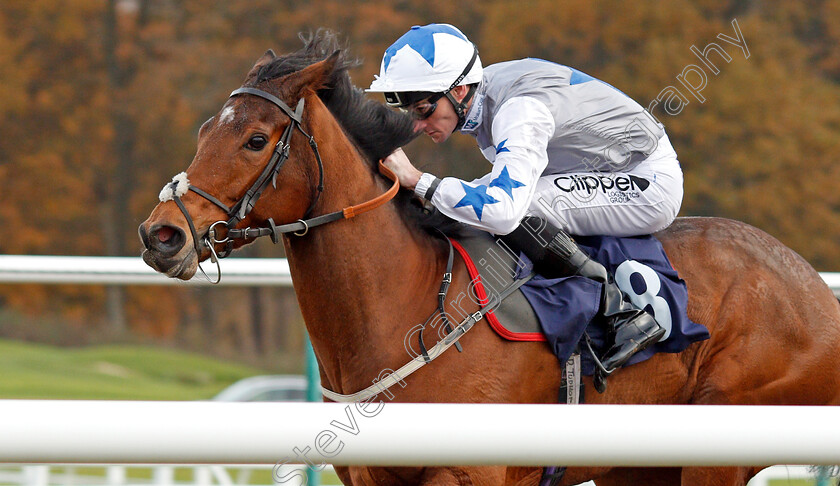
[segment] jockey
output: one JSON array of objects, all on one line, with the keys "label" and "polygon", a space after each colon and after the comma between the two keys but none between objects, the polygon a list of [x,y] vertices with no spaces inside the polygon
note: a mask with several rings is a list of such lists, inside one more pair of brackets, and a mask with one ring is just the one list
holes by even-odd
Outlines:
[{"label": "jockey", "polygon": [[493,164],[490,173],[470,182],[451,177],[440,178],[417,170],[400,148],[383,162],[396,173],[402,186],[410,189],[451,218],[502,237],[505,242],[528,255],[539,272],[550,277],[581,275],[603,283],[600,311],[613,342],[601,360],[607,374],[624,364],[633,354],[658,341],[666,332],[649,313],[633,305],[605,268],[582,251],[568,234],[627,236],[649,234],[666,228],[676,216],[683,197],[683,176],[676,155],[661,124],[642,107],[616,88],[572,68],[539,59],[521,59],[482,67],[477,49],[459,29],[447,24],[416,25],[386,50],[379,73],[368,92],[382,92],[388,104],[407,111],[415,117],[417,127],[439,144],[457,130],[475,137],[482,154]]}]

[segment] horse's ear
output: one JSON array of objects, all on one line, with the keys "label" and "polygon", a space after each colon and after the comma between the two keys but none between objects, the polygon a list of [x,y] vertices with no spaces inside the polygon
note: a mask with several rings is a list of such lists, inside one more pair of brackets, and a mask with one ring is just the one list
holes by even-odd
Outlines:
[{"label": "horse's ear", "polygon": [[276,59],[276,55],[272,49],[268,49],[256,62],[255,64],[246,76],[245,83],[250,81],[259,74],[260,69],[275,59]]},{"label": "horse's ear", "polygon": [[325,59],[313,64],[298,72],[290,75],[283,79],[283,83],[289,95],[296,97],[302,97],[303,90],[307,88],[316,91],[328,85],[331,79],[341,52],[337,50]]}]

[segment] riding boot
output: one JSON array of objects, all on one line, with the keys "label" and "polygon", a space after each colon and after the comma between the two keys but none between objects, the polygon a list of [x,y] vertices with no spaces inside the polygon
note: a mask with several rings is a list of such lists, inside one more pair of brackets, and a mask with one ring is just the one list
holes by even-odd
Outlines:
[{"label": "riding boot", "polygon": [[[604,266],[591,258],[562,230],[555,228],[538,218],[529,217],[524,219],[522,225],[504,240],[516,246],[532,259],[537,271],[547,277],[556,277],[578,275],[600,282],[603,288],[599,315],[604,319],[612,345],[600,360],[607,375],[627,362],[631,356],[656,342],[665,334],[666,330],[659,325],[651,314],[635,306],[619,288]],[[535,243],[542,241],[548,241],[544,247],[535,249]],[[531,243],[531,251],[527,250],[527,242]]]}]

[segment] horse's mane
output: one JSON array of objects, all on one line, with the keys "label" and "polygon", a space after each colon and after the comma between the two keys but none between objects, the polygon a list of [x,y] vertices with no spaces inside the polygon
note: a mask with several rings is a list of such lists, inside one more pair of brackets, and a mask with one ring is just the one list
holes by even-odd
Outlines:
[{"label": "horse's mane", "polygon": [[[317,94],[345,131],[349,138],[358,148],[373,171],[378,171],[378,161],[415,138],[414,123],[411,117],[391,109],[379,102],[367,98],[362,90],[352,84],[348,70],[361,64],[360,60],[350,56],[348,50],[340,44],[336,34],[326,29],[320,29],[315,32],[299,36],[305,45],[297,51],[278,57],[261,68],[253,83],[257,84],[302,70],[308,66],[325,59],[338,50],[339,55],[329,81]],[[450,235],[460,233],[461,224],[437,212],[424,210],[410,191],[401,188],[396,200],[404,219],[435,235],[438,229]]]}]

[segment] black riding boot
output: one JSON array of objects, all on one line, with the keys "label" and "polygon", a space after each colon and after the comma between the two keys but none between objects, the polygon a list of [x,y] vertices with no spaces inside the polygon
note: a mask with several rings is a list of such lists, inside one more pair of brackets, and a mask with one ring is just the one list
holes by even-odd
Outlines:
[{"label": "black riding boot", "polygon": [[665,334],[666,330],[659,325],[651,314],[635,306],[618,287],[604,266],[592,259],[563,231],[553,227],[542,219],[534,217],[526,217],[518,228],[502,239],[523,252],[533,261],[537,271],[547,277],[557,277],[579,275],[603,283],[600,314],[605,320],[612,345],[601,359],[607,375],[622,366],[631,356],[656,342]]}]

